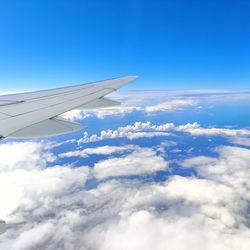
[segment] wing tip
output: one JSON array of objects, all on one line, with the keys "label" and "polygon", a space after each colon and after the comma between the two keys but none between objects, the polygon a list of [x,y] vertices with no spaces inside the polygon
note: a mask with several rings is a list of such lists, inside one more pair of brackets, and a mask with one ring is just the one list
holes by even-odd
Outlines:
[{"label": "wing tip", "polygon": [[136,79],[140,77],[139,75],[132,75],[127,77],[135,78]]},{"label": "wing tip", "polygon": [[137,75],[132,75],[130,76],[124,77],[131,81],[133,81],[139,78],[141,76]]},{"label": "wing tip", "polygon": [[122,87],[129,84],[139,78],[139,76],[138,75],[134,75],[132,76],[128,76],[116,78],[111,80],[113,82],[109,85],[112,87],[117,90]]}]

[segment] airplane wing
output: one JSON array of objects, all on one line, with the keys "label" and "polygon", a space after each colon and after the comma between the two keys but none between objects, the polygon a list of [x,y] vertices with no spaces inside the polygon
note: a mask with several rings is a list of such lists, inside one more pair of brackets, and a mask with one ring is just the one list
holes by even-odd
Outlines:
[{"label": "airplane wing", "polygon": [[136,75],[114,79],[69,87],[25,93],[0,96],[0,139],[3,139],[7,137],[16,138],[26,138],[43,137],[57,135],[77,131],[83,128],[82,125],[69,121],[57,116],[73,109],[86,109],[108,107],[118,105],[120,104],[116,101],[110,100],[104,97],[105,96],[138,78]]}]

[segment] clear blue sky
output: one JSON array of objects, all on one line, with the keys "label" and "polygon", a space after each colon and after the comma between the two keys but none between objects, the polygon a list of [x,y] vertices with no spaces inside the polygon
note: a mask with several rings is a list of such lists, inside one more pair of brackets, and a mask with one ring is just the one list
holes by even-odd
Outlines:
[{"label": "clear blue sky", "polygon": [[14,89],[37,89],[98,80],[126,75],[137,74],[143,76],[134,87],[139,88],[224,88],[248,88],[250,80],[250,0],[211,0],[207,1],[195,0],[157,0],[153,1],[141,0],[99,0],[15,0],[2,1],[0,3],[0,86],[1,90]]}]

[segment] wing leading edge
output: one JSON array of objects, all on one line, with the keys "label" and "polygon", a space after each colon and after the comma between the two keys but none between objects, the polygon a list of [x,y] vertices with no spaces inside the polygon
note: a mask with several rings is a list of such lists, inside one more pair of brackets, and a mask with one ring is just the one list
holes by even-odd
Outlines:
[{"label": "wing leading edge", "polygon": [[1,96],[0,97],[0,138],[13,137],[24,138],[43,137],[67,133],[76,131],[82,129],[82,125],[68,121],[57,116],[73,109],[89,109],[115,106],[121,104],[115,101],[104,98],[104,97],[138,78],[137,76],[129,76],[120,78],[69,87],[33,92]]}]

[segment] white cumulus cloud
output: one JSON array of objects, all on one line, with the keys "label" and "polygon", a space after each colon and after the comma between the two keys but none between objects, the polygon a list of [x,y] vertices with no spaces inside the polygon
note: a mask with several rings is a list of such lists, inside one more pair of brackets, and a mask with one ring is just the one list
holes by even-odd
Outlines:
[{"label": "white cumulus cloud", "polygon": [[[144,138],[157,137],[164,136],[162,137],[173,135],[173,132],[182,132],[187,133],[194,136],[225,136],[230,138],[240,136],[245,138],[245,137],[250,135],[250,129],[240,129],[218,128],[212,127],[206,128],[202,127],[198,122],[183,124],[185,125],[176,125],[173,123],[168,123],[157,125],[153,124],[149,122],[135,122],[134,124],[121,127],[115,130],[105,130],[101,131],[99,135],[97,134],[90,135],[86,132],[84,132],[83,137],[78,142],[79,144],[83,143],[94,142],[103,140],[108,139],[123,138],[127,138],[133,140],[133,139]],[[247,139],[244,139],[246,145]]]},{"label": "white cumulus cloud", "polygon": [[165,137],[170,135],[170,133],[158,131],[152,131],[152,129],[156,130],[154,126],[149,122],[144,123],[140,122],[137,122],[132,125],[124,126],[126,127],[121,127],[116,130],[111,130],[111,129],[104,131],[106,130],[100,131],[100,135],[94,134],[90,136],[87,132],[84,132],[83,137],[78,141],[79,145],[81,143],[93,142],[100,141],[105,139],[126,138],[133,140],[135,139],[149,137],[147,138],[153,137],[157,137],[161,136]]}]

